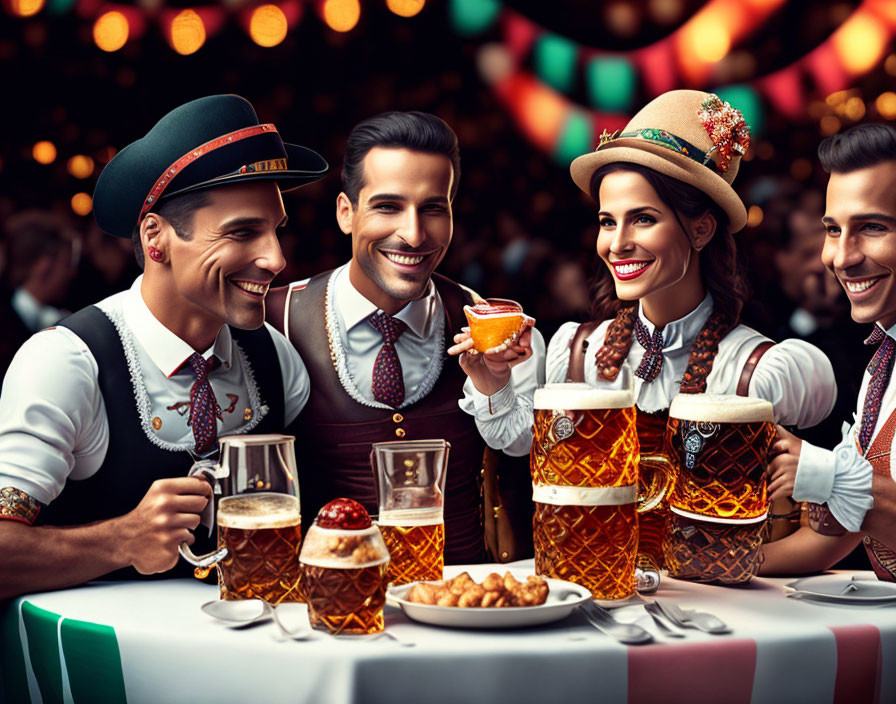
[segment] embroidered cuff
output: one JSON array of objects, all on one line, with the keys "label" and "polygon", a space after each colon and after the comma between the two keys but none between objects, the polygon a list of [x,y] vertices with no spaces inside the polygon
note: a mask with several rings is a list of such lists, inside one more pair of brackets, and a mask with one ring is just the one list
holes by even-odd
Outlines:
[{"label": "embroidered cuff", "polygon": [[835,453],[803,441],[801,448],[794,485],[793,499],[797,501],[807,501],[820,504],[825,502],[830,498],[835,476]]},{"label": "embroidered cuff", "polygon": [[491,396],[487,396],[478,391],[473,385],[472,395],[474,403],[475,417],[478,420],[489,420],[496,417],[504,415],[510,411],[516,404],[516,395],[514,389],[512,379],[507,385]]},{"label": "embroidered cuff", "polygon": [[0,488],[0,519],[12,520],[32,525],[40,510],[41,506],[36,500],[21,490],[11,487]]}]

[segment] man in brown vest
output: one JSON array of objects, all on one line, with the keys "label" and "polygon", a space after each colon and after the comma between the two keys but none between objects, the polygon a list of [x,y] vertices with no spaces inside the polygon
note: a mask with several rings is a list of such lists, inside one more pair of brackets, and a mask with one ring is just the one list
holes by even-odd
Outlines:
[{"label": "man in brown vest", "polygon": [[342,175],[343,189],[336,200],[339,229],[352,237],[352,260],[345,266],[270,292],[266,319],[286,334],[306,362],[311,381],[310,399],[295,425],[303,514],[310,519],[324,503],[339,496],[354,498],[376,513],[376,494],[369,457],[372,442],[440,438],[451,442],[445,500],[446,563],[475,563],[485,559],[479,480],[485,443],[510,455],[528,455],[528,446],[515,448],[513,440],[521,435],[519,428],[509,427],[513,405],[528,402],[542,378],[544,342],[538,333],[526,333],[491,364],[473,364],[467,372],[445,354],[453,336],[465,324],[463,306],[473,302],[472,292],[433,272],[450,245],[453,230],[452,201],[457,190],[460,162],[456,135],[441,119],[422,112],[380,114],[355,126],[348,138]]},{"label": "man in brown vest", "polygon": [[[896,466],[892,455],[896,423],[896,384],[891,383],[896,335],[896,129],[884,124],[862,124],[823,141],[818,149],[821,163],[830,174],[824,222],[827,232],[821,259],[840,281],[850,300],[852,318],[859,323],[875,323],[866,344],[880,344],[866,372],[859,395],[857,422],[834,451],[821,450],[781,430],[774,448],[779,453],[770,464],[772,479],[769,489],[791,488],[794,499],[808,501],[808,523],[788,538],[766,545],[762,574],[802,573],[827,569],[863,541],[878,578],[896,582]],[[832,494],[832,484],[840,488]]]}]

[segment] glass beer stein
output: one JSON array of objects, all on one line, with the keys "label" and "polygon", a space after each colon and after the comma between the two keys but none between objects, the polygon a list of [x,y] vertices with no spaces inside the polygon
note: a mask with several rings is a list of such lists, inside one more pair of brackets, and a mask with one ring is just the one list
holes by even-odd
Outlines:
[{"label": "glass beer stein", "polygon": [[372,445],[371,460],[377,484],[379,512],[378,524],[391,558],[386,579],[396,585],[423,580],[441,580],[443,575],[445,537],[443,511],[446,470],[450,444],[444,440],[376,442]]},{"label": "glass beer stein", "polygon": [[631,596],[635,589],[635,568],[638,540],[638,512],[653,509],[665,493],[669,480],[652,482],[650,495],[638,497],[638,470],[639,452],[633,391],[630,383],[621,389],[595,388],[584,383],[548,384],[536,391],[534,403],[534,440],[530,459],[535,503],[534,532],[536,572],[586,586],[596,598],[621,599]]},{"label": "glass beer stein", "polygon": [[259,598],[273,604],[302,600],[299,590],[300,566],[301,518],[293,436],[280,435],[235,435],[220,438],[220,455],[217,463],[206,460],[196,463],[190,474],[203,474],[215,484],[218,551],[202,556],[195,556],[186,544],[181,545],[180,554],[191,563],[203,567],[217,565],[221,600],[232,600]]},{"label": "glass beer stein", "polygon": [[775,436],[773,404],[761,399],[730,395],[682,394],[675,397],[670,407],[667,443],[679,472],[669,498],[671,514],[663,549],[667,567],[671,576],[694,581],[727,584],[748,582],[758,571],[761,545],[766,534],[766,521],[769,506],[767,488],[767,455]]}]

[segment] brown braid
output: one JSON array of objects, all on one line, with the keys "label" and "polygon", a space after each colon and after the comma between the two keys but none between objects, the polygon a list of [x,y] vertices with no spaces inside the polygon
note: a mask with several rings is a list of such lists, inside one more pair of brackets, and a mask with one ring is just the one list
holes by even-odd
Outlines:
[{"label": "brown braid", "polygon": [[[720,341],[732,328],[729,318],[720,312],[714,310],[693,343],[689,357],[688,364],[683,376],[680,389],[680,393],[703,393],[706,389],[706,380],[712,369]],[[615,318],[608,327],[603,345],[596,354],[596,365],[598,377],[607,381],[614,381],[618,375],[622,363],[629,354],[633,339],[633,331],[637,310],[634,305],[619,310]]]},{"label": "brown braid", "polygon": [[606,381],[612,382],[617,378],[622,364],[629,354],[633,339],[633,331],[637,310],[636,306],[628,306],[619,309],[614,319],[608,327],[603,344],[596,354],[596,365],[598,377]]}]

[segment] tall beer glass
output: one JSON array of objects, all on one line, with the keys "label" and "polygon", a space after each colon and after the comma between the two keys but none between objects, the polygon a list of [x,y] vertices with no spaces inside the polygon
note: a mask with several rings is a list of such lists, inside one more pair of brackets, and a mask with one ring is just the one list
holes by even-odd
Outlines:
[{"label": "tall beer glass", "polygon": [[758,572],[761,545],[766,533],[766,521],[769,506],[767,488],[767,455],[775,434],[772,404],[762,399],[730,395],[682,394],[674,398],[669,411],[668,444],[679,469],[669,500],[672,513],[664,545],[666,564],[672,576],[696,581],[729,584],[744,583]]},{"label": "tall beer glass", "polygon": [[299,550],[301,542],[301,519],[293,437],[282,435],[234,435],[220,438],[220,455],[217,463],[197,463],[196,468],[216,483],[216,519],[218,531],[218,552],[199,558],[183,548],[181,554],[195,564],[217,564],[221,600],[260,598],[273,604],[302,600],[299,589]]},{"label": "tall beer glass", "polygon": [[598,599],[625,599],[634,592],[638,531],[637,512],[655,505],[658,496],[645,497],[639,508],[638,489],[638,442],[632,385],[622,389],[597,389],[586,384],[569,383],[548,385],[536,391],[534,403],[535,420],[531,464],[535,505],[534,530],[536,572],[586,586]]},{"label": "tall beer glass", "polygon": [[386,579],[396,585],[422,580],[442,580],[445,540],[443,510],[447,460],[451,444],[444,440],[378,442],[372,445],[371,460],[377,483],[379,511],[378,524],[391,557]]}]

